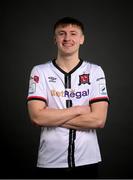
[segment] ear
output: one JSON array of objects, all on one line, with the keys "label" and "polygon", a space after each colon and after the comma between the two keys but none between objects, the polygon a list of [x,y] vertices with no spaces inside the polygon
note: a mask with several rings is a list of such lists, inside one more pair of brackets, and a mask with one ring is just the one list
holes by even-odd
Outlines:
[{"label": "ear", "polygon": [[82,45],[83,44],[85,39],[84,36],[85,35],[82,35],[80,41],[80,45]]}]

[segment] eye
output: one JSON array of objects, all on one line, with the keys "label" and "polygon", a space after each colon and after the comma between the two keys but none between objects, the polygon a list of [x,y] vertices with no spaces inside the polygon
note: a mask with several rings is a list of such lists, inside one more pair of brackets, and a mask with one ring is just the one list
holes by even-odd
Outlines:
[{"label": "eye", "polygon": [[71,35],[76,35],[76,33],[72,33]]},{"label": "eye", "polygon": [[62,32],[58,32],[58,35],[61,36],[65,34],[65,33],[61,31]]},{"label": "eye", "polygon": [[72,37],[73,36],[77,35],[77,33],[75,32],[71,32]]}]

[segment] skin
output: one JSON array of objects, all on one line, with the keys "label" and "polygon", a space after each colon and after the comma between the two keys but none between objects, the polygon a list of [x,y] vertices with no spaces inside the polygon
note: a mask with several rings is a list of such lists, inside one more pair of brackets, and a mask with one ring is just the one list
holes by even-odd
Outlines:
[{"label": "skin", "polygon": [[69,25],[67,26],[63,26],[65,27],[59,26],[55,31],[55,33],[54,40],[58,48],[57,55],[56,63],[65,71],[68,72],[76,66],[79,62],[79,50],[80,46],[84,43],[84,36],[81,30],[78,26],[74,25]]},{"label": "skin", "polygon": [[[47,107],[47,105],[42,101],[37,100],[33,100],[28,102],[28,109],[30,117],[33,123],[34,123],[40,126],[53,127],[74,128],[72,129],[82,130],[101,128],[103,128],[105,124],[106,120],[108,107],[108,103],[104,101],[94,103],[89,106],[76,106],[64,109],[55,109]],[[79,62],[79,50],[80,46],[84,43],[84,36],[81,30],[77,25],[72,25],[70,24],[65,26],[61,26],[61,25],[56,28],[54,37],[54,41],[58,48],[57,53],[56,64],[66,72],[68,72],[72,70]]]}]

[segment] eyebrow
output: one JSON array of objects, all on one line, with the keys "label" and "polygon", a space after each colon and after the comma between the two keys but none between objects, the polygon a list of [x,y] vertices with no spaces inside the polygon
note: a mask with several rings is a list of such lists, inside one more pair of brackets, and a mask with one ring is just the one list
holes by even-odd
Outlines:
[{"label": "eyebrow", "polygon": [[[75,30],[73,30],[69,32],[73,33],[77,33],[77,31]],[[58,33],[63,32],[67,32],[63,30],[58,30],[60,31],[57,31]]]}]

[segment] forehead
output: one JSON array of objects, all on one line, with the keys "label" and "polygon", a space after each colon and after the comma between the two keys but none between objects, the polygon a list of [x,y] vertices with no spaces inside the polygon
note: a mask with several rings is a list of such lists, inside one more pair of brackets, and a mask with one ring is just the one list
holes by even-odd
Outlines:
[{"label": "forehead", "polygon": [[73,24],[62,24],[58,26],[57,27],[55,30],[55,32],[62,31],[81,31],[81,30],[80,26]]}]

